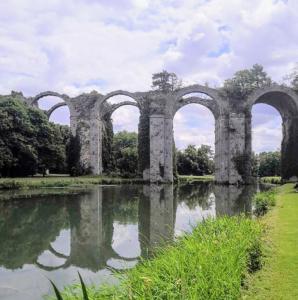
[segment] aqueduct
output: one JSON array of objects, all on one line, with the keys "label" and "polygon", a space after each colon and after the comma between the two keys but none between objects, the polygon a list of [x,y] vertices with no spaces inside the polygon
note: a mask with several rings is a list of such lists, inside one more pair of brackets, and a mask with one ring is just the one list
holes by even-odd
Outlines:
[{"label": "aqueduct", "polygon": [[[198,103],[208,108],[213,114],[215,121],[215,179],[217,183],[232,184],[249,184],[251,180],[251,145],[252,141],[251,126],[251,109],[254,104],[261,103],[270,105],[277,109],[282,117],[283,127],[283,138],[281,147],[282,155],[282,179],[289,180],[297,178],[298,174],[298,93],[288,87],[277,85],[273,85],[257,89],[245,99],[240,100],[227,97],[220,90],[200,85],[193,85],[168,93],[164,93],[155,91],[130,93],[122,90],[118,90],[105,95],[100,94],[95,91],[74,97],[70,97],[66,95],[53,92],[43,92],[34,97],[26,98],[21,94],[13,92],[12,96],[17,96],[29,105],[38,106],[38,100],[47,96],[54,96],[60,98],[63,102],[57,104],[45,113],[49,116],[59,107],[67,105],[70,112],[70,124],[73,135],[79,135],[81,143],[81,162],[86,168],[90,168],[93,174],[102,174],[103,168],[102,145],[103,141],[104,119],[109,119],[114,111],[122,105],[132,105],[138,107],[140,112],[139,125],[139,168],[144,180],[154,183],[162,183],[173,182],[173,119],[176,112],[182,107],[191,103]],[[106,100],[118,95],[123,95],[132,99],[111,105]]]}]

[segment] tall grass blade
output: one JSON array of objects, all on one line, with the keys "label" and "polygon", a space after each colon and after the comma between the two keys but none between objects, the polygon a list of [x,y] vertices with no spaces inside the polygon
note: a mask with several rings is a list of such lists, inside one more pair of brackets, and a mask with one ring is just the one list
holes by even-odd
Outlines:
[{"label": "tall grass blade", "polygon": [[84,282],[79,272],[78,273],[82,289],[83,295],[83,300],[89,300],[87,290]]},{"label": "tall grass blade", "polygon": [[62,296],[55,284],[54,285],[53,281],[50,280],[51,283],[55,292],[55,293],[57,300],[63,300]]}]

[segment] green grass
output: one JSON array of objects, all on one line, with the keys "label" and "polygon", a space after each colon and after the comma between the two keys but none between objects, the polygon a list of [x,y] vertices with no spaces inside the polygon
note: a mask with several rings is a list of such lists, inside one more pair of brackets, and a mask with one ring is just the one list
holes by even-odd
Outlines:
[{"label": "green grass", "polygon": [[189,175],[179,175],[178,177],[178,181],[182,183],[188,183],[196,181],[212,181],[214,180],[214,176],[212,175],[197,176]]},{"label": "green grass", "polygon": [[15,178],[0,178],[0,190],[25,189],[42,188],[71,187],[86,186],[94,184],[115,184],[138,183],[143,183],[143,179],[129,179],[109,177],[99,176],[92,176],[70,177],[65,177],[61,176],[57,177],[51,177],[37,177]]},{"label": "green grass", "polygon": [[[256,221],[243,217],[223,217],[215,220],[209,219],[198,225],[193,232],[182,237],[177,241],[157,251],[155,257],[150,260],[145,260],[134,268],[120,275],[120,284],[116,286],[103,286],[99,287],[93,286],[87,288],[89,299],[126,299],[187,299],[191,300],[208,299],[239,299],[241,288],[249,271],[254,271],[260,267],[261,228]],[[63,299],[82,299],[81,286],[77,284],[69,287],[62,293]]]},{"label": "green grass", "polygon": [[294,189],[292,184],[286,184],[278,188],[276,208],[267,214],[262,220],[263,224],[267,228],[266,233],[265,240],[267,247],[266,253],[267,255],[264,268],[254,276],[252,276],[248,291],[243,294],[243,299],[286,299],[284,300],[298,299],[298,193]]}]

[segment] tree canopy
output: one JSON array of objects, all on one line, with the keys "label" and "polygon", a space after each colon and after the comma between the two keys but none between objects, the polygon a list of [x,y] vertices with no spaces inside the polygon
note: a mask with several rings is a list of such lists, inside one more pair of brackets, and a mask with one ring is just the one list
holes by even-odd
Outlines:
[{"label": "tree canopy", "polygon": [[138,134],[135,132],[122,131],[115,134],[113,138],[113,144],[112,148],[113,154],[113,158],[115,162],[115,167],[117,172],[124,176],[128,176],[128,177],[137,175],[138,167]]},{"label": "tree canopy", "polygon": [[258,64],[254,64],[251,69],[247,69],[241,70],[236,72],[233,78],[225,80],[224,85],[222,89],[230,98],[238,99],[242,99],[247,97],[251,92],[258,88],[265,86],[271,85],[272,81],[271,79],[264,70],[262,66]]},{"label": "tree canopy", "polygon": [[214,173],[214,163],[213,158],[214,154],[210,146],[206,145],[201,145],[198,149],[193,145],[188,145],[184,151],[177,151],[177,168],[178,174],[183,175],[206,175]]},{"label": "tree canopy", "polygon": [[264,152],[257,154],[256,153],[253,157],[253,175],[262,177],[267,176],[280,176],[281,174],[281,155],[280,151],[274,151],[272,152]]},{"label": "tree canopy", "polygon": [[296,63],[296,65],[293,69],[292,73],[286,76],[285,79],[290,80],[290,83],[291,87],[297,91],[298,91],[298,63]]},{"label": "tree canopy", "polygon": [[156,73],[152,75],[152,88],[155,90],[166,93],[172,92],[179,89],[182,85],[182,81],[179,79],[175,73],[170,73],[165,70],[161,71],[163,72]]},{"label": "tree canopy", "polygon": [[47,116],[41,111],[13,98],[7,98],[0,101],[0,174],[2,176],[20,176],[33,175],[37,172],[45,173],[47,169],[58,171],[64,171],[66,158],[65,146],[69,135],[69,129],[65,126],[56,125],[48,121]]}]

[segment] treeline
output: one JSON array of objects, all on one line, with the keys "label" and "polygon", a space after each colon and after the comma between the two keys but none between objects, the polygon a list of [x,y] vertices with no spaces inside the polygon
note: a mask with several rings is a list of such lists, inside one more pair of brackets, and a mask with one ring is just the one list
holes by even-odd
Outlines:
[{"label": "treeline", "polygon": [[48,121],[47,116],[41,111],[13,98],[7,98],[0,100],[0,176],[11,177],[33,175],[37,173],[45,174],[47,170],[56,173],[65,173],[67,170],[66,159],[66,149],[70,134],[68,126],[56,125]]},{"label": "treeline", "polygon": [[257,177],[257,176],[261,177],[272,176],[280,176],[281,174],[281,152],[279,151],[275,151],[273,152],[264,152],[257,154],[253,154],[252,161],[252,172],[253,176]]}]

